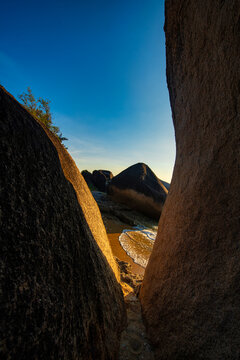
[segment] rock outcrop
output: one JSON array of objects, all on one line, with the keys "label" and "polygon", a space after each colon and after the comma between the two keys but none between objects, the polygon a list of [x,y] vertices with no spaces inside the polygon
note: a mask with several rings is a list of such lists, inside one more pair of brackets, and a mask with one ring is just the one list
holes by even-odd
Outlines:
[{"label": "rock outcrop", "polygon": [[113,174],[110,171],[106,170],[94,170],[92,176],[93,174],[93,181],[95,185],[100,191],[105,192],[109,181],[113,178]]},{"label": "rock outcrop", "polygon": [[98,190],[102,192],[106,192],[109,181],[113,178],[113,174],[110,171],[106,170],[94,170],[93,173],[88,172],[90,171],[84,170],[81,173],[85,180],[91,190]]},{"label": "rock outcrop", "polygon": [[153,172],[145,163],[138,163],[131,166],[123,171],[112,179],[108,187],[108,193],[117,201],[125,203],[132,208],[141,212],[148,216],[159,219],[167,194],[167,190],[165,187]]},{"label": "rock outcrop", "polygon": [[120,335],[125,317],[122,292],[113,272],[114,266],[108,263],[110,256],[104,244],[104,235],[95,241],[97,227],[103,235],[102,226],[95,202],[90,195],[88,188],[65,149],[59,150],[60,144],[54,146],[39,123],[12,97],[0,87],[0,174],[0,236],[1,248],[0,275],[1,297],[1,338],[0,359],[117,359]]},{"label": "rock outcrop", "polygon": [[81,172],[81,173],[89,188],[90,189],[94,189],[95,187],[93,179],[92,172],[91,174],[88,170],[84,170],[82,171]]},{"label": "rock outcrop", "polygon": [[240,143],[240,71],[239,60],[240,38],[240,11],[239,0],[222,1],[214,0],[204,2],[200,0],[168,0],[165,5],[166,21],[165,25],[167,62],[167,77],[176,136],[176,161],[170,191],[160,219],[158,235],[146,270],[140,295],[148,333],[156,349],[156,359],[209,359],[240,359],[240,263],[239,228],[240,206],[240,170],[239,165]]}]

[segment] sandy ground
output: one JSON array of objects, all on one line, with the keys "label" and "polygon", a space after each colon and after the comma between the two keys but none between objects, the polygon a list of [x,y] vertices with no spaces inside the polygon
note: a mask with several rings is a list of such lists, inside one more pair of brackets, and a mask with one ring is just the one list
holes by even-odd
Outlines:
[{"label": "sandy ground", "polygon": [[132,227],[127,224],[122,223],[109,219],[104,219],[104,223],[106,228],[107,233],[113,253],[114,256],[123,261],[124,261],[128,262],[131,266],[131,268],[132,272],[138,274],[143,275],[145,271],[145,269],[139,265],[133,262],[132,258],[127,255],[127,254],[120,244],[119,239],[119,237],[124,229],[132,229]]}]

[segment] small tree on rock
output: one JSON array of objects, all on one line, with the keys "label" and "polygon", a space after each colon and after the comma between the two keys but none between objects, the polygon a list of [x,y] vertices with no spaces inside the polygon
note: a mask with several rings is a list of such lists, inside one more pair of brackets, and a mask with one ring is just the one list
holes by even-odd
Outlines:
[{"label": "small tree on rock", "polygon": [[35,117],[41,122],[53,133],[57,136],[61,143],[64,141],[69,140],[65,137],[64,137],[60,131],[59,127],[53,125],[52,120],[52,115],[50,111],[50,100],[41,98],[36,99],[33,94],[29,86],[26,93],[23,93],[19,95],[19,99],[21,100],[24,107]]}]

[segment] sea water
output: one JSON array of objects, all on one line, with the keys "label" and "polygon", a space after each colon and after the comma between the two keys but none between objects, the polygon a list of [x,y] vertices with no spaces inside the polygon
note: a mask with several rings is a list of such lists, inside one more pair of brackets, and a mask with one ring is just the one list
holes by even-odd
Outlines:
[{"label": "sea water", "polygon": [[151,229],[139,226],[131,230],[127,229],[123,231],[119,238],[119,242],[128,255],[132,258],[134,262],[145,268],[146,267],[153,247],[157,232],[157,228]]}]

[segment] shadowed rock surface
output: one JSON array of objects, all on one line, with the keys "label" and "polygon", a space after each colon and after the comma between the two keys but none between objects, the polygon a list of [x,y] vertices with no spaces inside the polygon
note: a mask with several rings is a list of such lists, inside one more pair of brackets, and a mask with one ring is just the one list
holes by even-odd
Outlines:
[{"label": "shadowed rock surface", "polygon": [[[0,170],[1,174],[0,187],[0,228],[1,256],[0,269],[1,303],[1,342],[0,355],[1,359],[117,359],[119,340],[125,316],[121,289],[110,266],[98,246],[93,236],[95,231],[91,221],[98,223],[95,201],[91,198],[84,180],[85,190],[80,190],[80,180],[71,162],[69,169],[61,167],[56,149],[38,122],[12,97],[4,89],[0,87]],[[69,157],[65,149],[60,154],[62,164]],[[88,204],[84,209],[85,199]]]},{"label": "shadowed rock surface", "polygon": [[109,179],[110,181],[113,177],[113,175],[110,171],[106,170],[94,170],[92,175],[93,177],[93,181],[95,185],[100,191],[105,192],[106,192],[106,186],[108,185]]},{"label": "shadowed rock surface", "polygon": [[161,181],[162,185],[166,186],[165,187],[169,192],[170,187],[170,183],[167,183],[167,182],[160,179],[160,183]]},{"label": "shadowed rock surface", "polygon": [[92,172],[91,174],[88,170],[85,170],[81,171],[81,173],[88,186],[90,189],[95,187],[93,179]]},{"label": "shadowed rock surface", "polygon": [[158,178],[146,164],[142,163],[138,163],[131,166],[123,171],[112,179],[108,187],[108,193],[117,201],[125,203],[129,206],[151,217],[159,219],[166,196],[168,191]]},{"label": "shadowed rock surface", "polygon": [[240,11],[239,0],[221,1],[214,0],[205,2],[198,0],[183,1],[170,0],[166,2],[166,21],[165,25],[167,62],[167,77],[176,136],[176,161],[170,191],[160,220],[158,235],[146,270],[140,295],[148,333],[155,347],[157,359],[212,359],[240,359],[240,266],[239,227],[240,205],[240,174],[239,165],[240,143],[240,71],[239,60],[240,38]]}]

